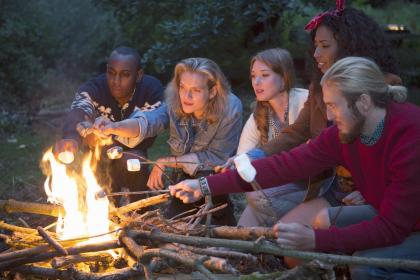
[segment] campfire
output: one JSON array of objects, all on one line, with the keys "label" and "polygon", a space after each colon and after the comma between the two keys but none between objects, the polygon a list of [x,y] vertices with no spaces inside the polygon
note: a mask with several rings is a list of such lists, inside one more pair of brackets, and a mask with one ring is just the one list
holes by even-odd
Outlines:
[{"label": "campfire", "polygon": [[[206,204],[202,205],[195,213],[187,212],[167,220],[160,211],[169,198],[167,191],[155,192],[150,197],[116,208],[107,198],[118,194],[107,193],[104,187],[100,186],[95,176],[95,170],[100,154],[90,152],[84,157],[80,173],[71,169],[56,159],[50,149],[43,156],[42,162],[49,167],[44,186],[49,204],[44,204],[11,200],[0,201],[0,210],[10,213],[15,212],[52,216],[58,219],[52,224],[34,228],[17,226],[0,221],[0,229],[8,234],[0,234],[0,237],[9,249],[0,254],[0,271],[5,275],[31,275],[44,278],[65,279],[129,279],[144,276],[150,280],[162,274],[181,275],[179,279],[184,279],[192,272],[200,273],[202,278],[217,279],[221,274],[230,275],[235,279],[241,274],[256,273],[266,273],[266,277],[282,279],[318,279],[322,277],[335,280],[332,262],[338,264],[367,262],[361,258],[355,260],[348,257],[297,251],[279,247],[276,243],[274,233],[271,228],[258,227],[246,228],[222,226],[218,227],[211,225],[211,214],[227,205],[213,205],[210,197],[206,197]],[[290,270],[285,270],[282,261],[281,256],[289,256],[309,260],[318,259]],[[396,265],[391,260],[387,266]]]}]

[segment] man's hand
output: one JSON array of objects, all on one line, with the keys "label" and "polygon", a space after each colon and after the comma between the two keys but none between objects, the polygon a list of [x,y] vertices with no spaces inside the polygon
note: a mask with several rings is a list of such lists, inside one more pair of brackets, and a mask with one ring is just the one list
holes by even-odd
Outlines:
[{"label": "man's hand", "polygon": [[96,135],[101,138],[107,138],[109,135],[114,134],[115,134],[115,123],[108,119],[108,118],[102,116],[97,118],[96,119],[93,125],[93,131],[95,134]]},{"label": "man's hand", "polygon": [[277,238],[277,242],[282,248],[289,249],[305,250],[307,251],[315,249],[315,234],[312,228],[298,223],[285,223],[279,222],[272,227],[275,233]]},{"label": "man's hand", "polygon": [[163,159],[158,159],[157,162],[158,163],[154,165],[150,174],[149,177],[147,184],[148,187],[153,190],[160,190],[164,188],[164,186],[162,178],[163,173],[165,169],[165,165],[159,163],[159,161],[163,161]]},{"label": "man's hand", "polygon": [[72,139],[62,139],[58,141],[55,144],[53,152],[54,156],[62,162],[66,164],[73,162],[75,154],[77,153],[78,149],[78,145],[76,141]]},{"label": "man's hand", "polygon": [[342,199],[343,203],[346,205],[362,205],[366,203],[365,199],[363,197],[359,191],[354,191],[352,192]]},{"label": "man's hand", "polygon": [[196,179],[185,180],[175,185],[169,186],[169,189],[172,196],[176,197],[185,203],[193,203],[199,200],[203,197],[199,184],[199,181]]}]

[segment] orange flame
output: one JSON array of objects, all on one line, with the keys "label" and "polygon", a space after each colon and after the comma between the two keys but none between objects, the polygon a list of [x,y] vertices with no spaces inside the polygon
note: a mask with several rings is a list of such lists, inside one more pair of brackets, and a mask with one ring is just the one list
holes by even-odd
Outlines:
[{"label": "orange flame", "polygon": [[63,206],[65,213],[60,213],[57,222],[56,232],[59,239],[68,239],[96,235],[109,232],[110,223],[108,219],[109,207],[109,202],[107,196],[97,198],[95,194],[103,190],[97,181],[94,174],[94,167],[96,162],[92,155],[91,151],[83,161],[81,178],[77,178],[77,174],[68,174],[67,166],[56,160],[50,148],[43,156],[42,162],[49,162],[51,170],[51,175],[47,177],[44,186],[49,202],[58,204]]}]

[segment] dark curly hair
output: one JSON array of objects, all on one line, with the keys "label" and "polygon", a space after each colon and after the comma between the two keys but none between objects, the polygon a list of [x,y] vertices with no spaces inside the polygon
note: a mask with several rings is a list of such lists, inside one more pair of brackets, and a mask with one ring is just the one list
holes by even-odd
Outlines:
[{"label": "dark curly hair", "polygon": [[[326,15],[323,19],[322,23],[315,29],[311,31],[311,35],[312,43],[314,42],[316,31],[319,26],[325,26],[331,30],[338,44],[338,56],[336,60],[349,56],[356,56],[369,58],[376,62],[384,73],[399,74],[395,60],[391,54],[384,32],[376,22],[361,11],[353,8],[345,8],[340,15]],[[311,86],[315,86],[320,89],[319,82],[321,78],[322,74],[318,68],[314,66],[314,74],[312,78]],[[315,47],[312,45],[312,55]]]}]

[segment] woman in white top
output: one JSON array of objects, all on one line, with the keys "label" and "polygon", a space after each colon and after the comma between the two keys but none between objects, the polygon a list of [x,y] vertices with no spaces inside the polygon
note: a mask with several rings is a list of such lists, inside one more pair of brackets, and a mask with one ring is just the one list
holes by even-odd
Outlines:
[{"label": "woman in white top", "polygon": [[[295,76],[293,61],[289,51],[282,49],[276,48],[262,51],[258,53],[251,59],[250,70],[250,76],[256,99],[256,106],[254,111],[249,118],[246,123],[241,134],[240,141],[237,152],[238,154],[245,153],[252,149],[262,145],[268,141],[278,136],[281,130],[285,127],[294,122],[308,97],[308,90],[298,88],[294,88]],[[247,193],[247,200],[248,204],[241,216],[238,225],[247,226],[258,226],[260,225],[271,226],[281,217],[300,203],[303,199],[306,192],[306,188],[305,184],[293,183],[287,185],[256,192]]]}]

